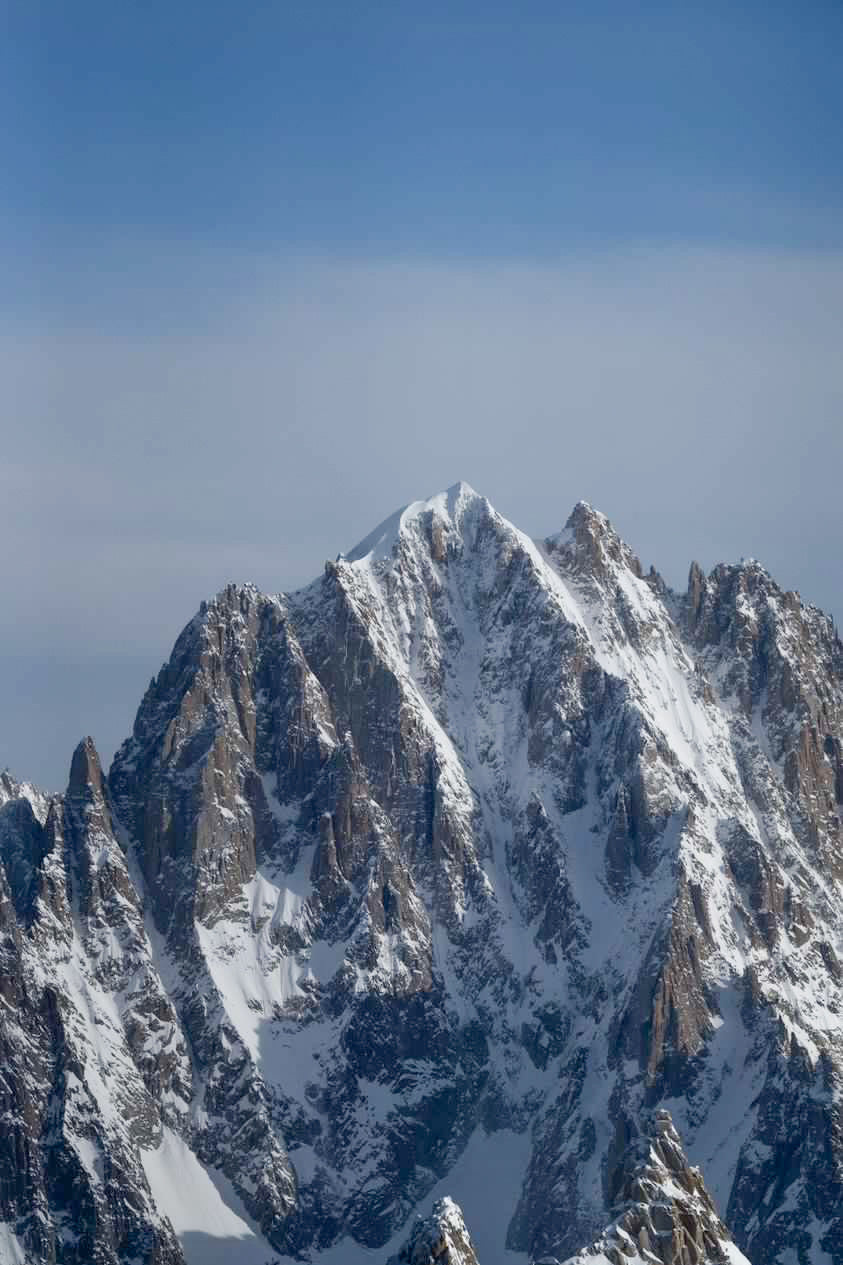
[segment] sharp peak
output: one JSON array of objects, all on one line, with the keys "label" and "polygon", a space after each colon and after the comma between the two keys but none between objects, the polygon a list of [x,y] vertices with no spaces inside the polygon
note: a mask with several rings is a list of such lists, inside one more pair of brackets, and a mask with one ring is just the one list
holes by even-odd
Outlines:
[{"label": "sharp peak", "polygon": [[397,1255],[390,1258],[388,1265],[426,1265],[435,1261],[447,1265],[477,1265],[477,1257],[460,1205],[448,1195],[436,1201],[426,1216],[417,1214],[404,1247]]},{"label": "sharp peak", "polygon": [[489,503],[487,498],[477,491],[467,481],[459,480],[443,490],[438,491],[424,498],[410,502],[397,510],[384,521],[389,522],[399,516],[403,519],[413,517],[429,511],[444,513],[452,516],[468,504],[479,502]]},{"label": "sharp peak", "polygon": [[604,521],[608,521],[607,516],[600,511],[590,502],[583,498],[579,498],[572,509],[570,517],[578,515],[585,515],[594,516]]},{"label": "sharp peak", "polygon": [[411,502],[398,509],[388,516],[350,550],[341,554],[338,560],[354,563],[374,555],[375,560],[389,558],[397,541],[417,521],[428,514],[458,526],[463,516],[470,507],[484,505],[492,509],[490,502],[465,481],[460,480],[449,487],[424,499]]},{"label": "sharp peak", "polygon": [[102,790],[103,776],[101,762],[93,738],[87,735],[79,741],[74,751],[71,762],[68,786],[68,793],[70,796],[86,793],[89,787],[98,792]]},{"label": "sharp peak", "polygon": [[565,524],[566,529],[573,530],[586,527],[593,531],[598,530],[602,533],[607,532],[614,536],[618,535],[607,515],[597,509],[588,501],[580,499],[575,504]]},{"label": "sharp peak", "polygon": [[72,761],[78,763],[84,762],[90,765],[100,765],[99,757],[94,739],[90,735],[86,735],[78,742],[73,754]]},{"label": "sharp peak", "polygon": [[55,797],[54,792],[45,790],[26,779],[18,779],[6,765],[0,772],[0,807],[11,800],[25,800],[30,804],[38,820],[43,824],[50,804]]},{"label": "sharp peak", "polygon": [[22,780],[16,778],[9,768],[6,766],[0,770],[0,787],[8,789],[10,791],[18,788],[23,784]]},{"label": "sharp peak", "polygon": [[[579,500],[571,512],[562,531],[555,536],[549,537],[545,543],[552,550],[558,550],[575,568],[588,571],[599,577],[610,563],[619,564],[627,568],[640,578],[644,576],[639,559],[613,526],[608,517],[584,500]],[[657,573],[651,570],[651,574],[658,580]]]},{"label": "sharp peak", "polygon": [[[446,489],[445,495],[449,497],[455,497],[462,496],[468,498],[486,499],[471,486],[467,481],[460,479]],[[453,1202],[447,1197],[439,1202],[443,1204]]]}]

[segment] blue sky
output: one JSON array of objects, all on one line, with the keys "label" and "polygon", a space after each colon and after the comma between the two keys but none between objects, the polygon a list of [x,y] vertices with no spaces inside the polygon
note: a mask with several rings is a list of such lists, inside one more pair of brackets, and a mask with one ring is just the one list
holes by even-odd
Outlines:
[{"label": "blue sky", "polygon": [[382,252],[542,255],[609,239],[839,244],[843,223],[843,8],[837,3],[776,4],[514,3],[391,4],[277,3],[13,3],[5,7],[4,128],[4,215],[8,237],[44,250],[96,234],[130,232],[224,243]]},{"label": "blue sky", "polygon": [[15,0],[3,7],[0,47],[0,272],[0,427],[0,568],[7,600],[0,605],[0,766],[60,788],[77,738],[92,732],[106,759],[129,730],[142,692],[198,603],[230,580],[253,579],[271,592],[302,584],[400,505],[465,479],[533,535],[556,532],[580,497],[604,510],[641,557],[682,588],[691,557],[705,565],[756,554],[785,586],[843,616],[843,502],[838,492],[843,453],[843,9],[841,4],[385,4],[55,3]]}]

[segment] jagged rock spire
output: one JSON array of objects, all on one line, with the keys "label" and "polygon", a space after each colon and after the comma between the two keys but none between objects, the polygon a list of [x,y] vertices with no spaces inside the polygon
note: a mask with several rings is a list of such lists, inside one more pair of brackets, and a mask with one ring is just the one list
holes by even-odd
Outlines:
[{"label": "jagged rock spire", "polygon": [[615,1171],[609,1175],[610,1193],[614,1196],[617,1218],[591,1246],[570,1259],[565,1265],[586,1265],[590,1262],[608,1260],[613,1265],[629,1265],[630,1259],[639,1258],[657,1265],[716,1265],[730,1261],[735,1265],[745,1259],[732,1242],[729,1231],[719,1217],[699,1169],[690,1166],[668,1110],[657,1110],[645,1123],[645,1131],[627,1146]]},{"label": "jagged rock spire", "polygon": [[577,572],[598,580],[603,579],[613,564],[629,568],[637,577],[641,577],[642,571],[639,559],[617,533],[606,515],[596,510],[587,501],[579,501],[574,507],[566,522],[564,532],[548,540],[565,559],[568,566]]},{"label": "jagged rock spire", "polygon": [[429,1216],[417,1219],[407,1242],[397,1255],[391,1258],[387,1265],[479,1265],[460,1207],[450,1197],[444,1197],[435,1203]]},{"label": "jagged rock spire", "polygon": [[103,790],[103,774],[99,756],[92,738],[88,735],[79,742],[72,757],[68,788],[68,795],[73,798],[102,794]]}]

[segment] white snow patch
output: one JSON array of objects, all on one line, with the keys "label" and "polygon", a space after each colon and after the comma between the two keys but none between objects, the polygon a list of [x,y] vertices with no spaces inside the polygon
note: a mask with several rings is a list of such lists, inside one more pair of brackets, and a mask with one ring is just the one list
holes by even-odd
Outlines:
[{"label": "white snow patch", "polygon": [[71,1141],[79,1156],[80,1160],[94,1183],[101,1183],[103,1179],[103,1163],[100,1149],[93,1139],[82,1137],[73,1137]]},{"label": "white snow patch", "polygon": [[265,1265],[275,1257],[271,1248],[257,1232],[230,1183],[223,1175],[204,1166],[181,1138],[166,1127],[158,1150],[140,1151],[142,1163],[155,1202],[160,1212],[168,1218],[181,1243],[188,1265],[227,1265],[236,1258],[238,1265]]},{"label": "white snow patch", "polygon": [[8,1223],[0,1221],[0,1261],[5,1265],[27,1265],[27,1257],[23,1246],[12,1228]]}]

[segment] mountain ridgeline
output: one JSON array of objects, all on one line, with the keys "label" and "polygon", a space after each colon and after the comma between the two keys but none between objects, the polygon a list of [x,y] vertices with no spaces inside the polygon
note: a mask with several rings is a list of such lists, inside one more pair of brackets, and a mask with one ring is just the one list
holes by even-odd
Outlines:
[{"label": "mountain ridgeline", "polygon": [[533,541],[464,484],[396,514],[302,591],[274,596],[233,584],[200,608],[148,690],[106,777],[89,738],[74,752],[67,792],[52,796],[0,774],[0,1261],[43,1265],[384,1264],[513,1265],[543,1260],[589,1263],[843,1265],[843,650],[829,618],[778,586],[757,562],[692,571],[683,595],[643,568],[603,516],[581,502],[558,535]]}]

